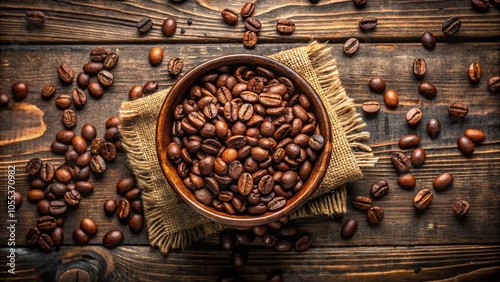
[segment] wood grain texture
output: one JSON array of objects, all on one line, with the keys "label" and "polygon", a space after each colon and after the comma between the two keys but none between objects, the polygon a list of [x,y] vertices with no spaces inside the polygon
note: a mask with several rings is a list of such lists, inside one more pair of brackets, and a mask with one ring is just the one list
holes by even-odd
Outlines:
[{"label": "wood grain texture", "polygon": [[[381,247],[377,246],[337,248],[313,248],[301,253],[295,252],[281,253],[259,248],[248,248],[248,264],[236,273],[246,281],[264,281],[267,274],[276,271],[281,272],[286,281],[378,281],[382,280],[413,281],[441,280],[446,281],[496,281],[500,272],[500,246],[470,245],[449,246],[445,245],[427,245],[416,247]],[[163,256],[158,252],[147,247],[135,246],[124,246],[111,250],[93,246],[72,248],[64,247],[58,251],[47,254],[36,252],[22,248],[17,255],[16,280],[31,281],[36,280],[53,281],[67,269],[76,268],[87,270],[100,281],[216,281],[221,273],[231,265],[230,252],[217,246],[201,245],[196,249],[190,249]],[[6,258],[2,255],[0,262],[5,266]]]},{"label": "wood grain texture", "polygon": [[16,124],[5,122],[3,123],[0,131],[0,146],[28,140],[35,139],[43,135],[46,130],[47,126],[43,120],[44,112],[34,105],[23,103],[15,103],[12,107],[8,108],[4,114],[6,120],[13,120],[20,116],[24,117]]},{"label": "wood grain texture", "polygon": [[[173,43],[190,42],[220,43],[225,42],[241,42],[245,28],[242,20],[235,26],[229,26],[221,20],[221,11],[228,6],[238,12],[246,1],[233,1],[229,2],[209,0],[189,1],[174,3],[168,1],[114,1],[110,2],[66,1],[20,1],[10,0],[0,2],[0,42],[4,44],[49,43],[124,43],[169,42]],[[421,33],[429,31],[438,36],[438,41],[475,40],[492,40],[497,41],[500,36],[500,10],[491,7],[485,12],[480,13],[471,8],[469,1],[456,0],[450,1],[371,1],[362,9],[355,8],[351,0],[322,0],[316,6],[305,0],[279,0],[275,1],[256,1],[256,7],[253,15],[261,21],[263,26],[259,34],[259,42],[308,42],[311,38],[341,42],[350,37],[358,37],[364,42],[419,42]],[[47,18],[43,28],[33,28],[28,26],[24,17],[25,11],[31,9],[45,11]],[[458,16],[462,21],[462,26],[459,32],[451,37],[445,36],[441,30],[442,22],[450,16]],[[292,19],[296,24],[296,31],[291,36],[280,36],[275,27],[277,20],[282,18]],[[178,22],[177,34],[170,38],[165,38],[161,33],[161,25],[167,17],[174,17]],[[358,26],[359,19],[370,16],[378,18],[378,25],[376,31],[363,33]],[[154,21],[154,29],[142,36],[136,29],[136,23],[146,15]],[[188,18],[193,19],[193,24],[187,25]],[[186,31],[181,35],[181,27]]]}]

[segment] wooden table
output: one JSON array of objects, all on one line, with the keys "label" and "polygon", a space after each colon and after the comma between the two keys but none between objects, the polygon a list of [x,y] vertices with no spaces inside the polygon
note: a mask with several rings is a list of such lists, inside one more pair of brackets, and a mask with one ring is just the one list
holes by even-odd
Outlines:
[{"label": "wooden table", "polygon": [[[357,106],[368,101],[383,101],[382,95],[371,92],[368,87],[369,78],[381,76],[400,94],[400,105],[391,111],[384,106],[376,116],[365,118],[371,136],[368,142],[379,160],[375,167],[364,169],[365,177],[349,186],[349,196],[368,195],[372,184],[381,179],[387,180],[391,187],[388,195],[375,203],[385,209],[385,219],[376,227],[368,225],[364,213],[350,207],[345,218],[318,217],[300,220],[301,229],[314,235],[314,246],[307,251],[280,253],[265,248],[256,240],[249,252],[249,263],[239,272],[246,281],[264,281],[266,275],[274,270],[282,271],[287,281],[357,281],[382,280],[405,281],[422,280],[499,281],[500,274],[500,96],[488,93],[486,83],[489,78],[500,73],[500,9],[491,7],[485,12],[474,11],[467,0],[431,1],[371,1],[362,9],[357,9],[350,0],[321,0],[315,6],[306,0],[257,1],[254,14],[263,24],[256,47],[248,50],[242,45],[243,23],[230,26],[221,21],[220,11],[226,7],[239,11],[245,1],[188,0],[181,3],[163,1],[19,1],[5,0],[0,3],[0,91],[10,94],[11,85],[17,81],[29,82],[30,94],[22,103],[11,101],[8,108],[0,109],[0,170],[1,196],[6,197],[8,166],[16,166],[16,189],[25,196],[30,187],[24,168],[27,161],[35,156],[60,165],[64,158],[50,153],[50,144],[63,127],[60,123],[61,111],[55,107],[54,100],[43,101],[39,90],[46,84],[56,84],[58,93],[69,93],[76,86],[62,86],[56,74],[56,66],[65,62],[77,70],[89,60],[89,51],[98,46],[119,52],[120,61],[113,71],[116,81],[100,100],[89,99],[88,105],[77,113],[80,125],[89,122],[97,126],[99,136],[104,135],[104,123],[109,116],[118,114],[120,103],[126,101],[130,87],[152,80],[158,81],[161,89],[169,88],[176,80],[167,74],[166,62],[153,68],[147,59],[150,48],[160,46],[165,50],[165,60],[175,56],[184,59],[185,71],[204,61],[224,54],[247,53],[266,55],[306,44],[311,38],[328,42],[333,49],[344,87]],[[4,203],[0,215],[1,279],[16,281],[39,280],[52,281],[68,268],[77,267],[99,271],[90,275],[103,281],[216,281],[220,271],[230,266],[230,251],[220,249],[217,234],[194,243],[192,247],[165,255],[150,247],[146,230],[135,236],[114,217],[105,216],[101,207],[103,200],[116,197],[115,184],[129,173],[124,164],[125,156],[122,152],[103,178],[95,179],[95,192],[66,218],[64,244],[59,250],[46,253],[26,248],[25,235],[37,220],[35,205],[26,200],[16,212],[15,249],[15,275],[7,273],[10,249],[8,245],[7,212]],[[410,191],[399,188],[396,182],[397,174],[390,161],[391,152],[398,150],[398,139],[406,133],[418,133],[422,138],[422,147],[427,150],[427,160],[422,168],[413,170],[418,187]],[[77,246],[70,235],[82,217],[91,217],[98,222],[100,230],[121,229],[125,235],[123,245],[109,251],[101,245],[102,231],[84,247]],[[432,189],[433,178],[441,172],[451,172],[455,177],[452,188],[436,194],[431,206],[423,212],[417,212],[411,203],[417,191],[424,188]],[[434,100],[425,99],[416,92],[419,82],[412,73],[412,62],[417,57],[424,57],[429,65],[424,80],[437,86],[438,94]],[[475,148],[473,158],[464,157],[457,149],[456,140],[468,128],[478,128],[486,134],[485,140]],[[29,28],[23,16],[27,10],[43,10],[48,17],[42,28]],[[349,241],[340,238],[341,221],[353,217],[359,221],[358,231]],[[460,31],[452,36],[445,36],[441,30],[443,20],[456,15],[463,21]],[[423,122],[414,129],[406,126],[405,113],[415,105],[424,111]],[[276,33],[275,24],[279,18],[291,18],[297,23],[293,35],[285,36]],[[470,201],[471,209],[465,220],[457,220],[451,204],[458,198]],[[449,117],[447,109],[448,105],[460,101],[469,105],[469,114],[464,119]],[[438,139],[432,141],[425,131],[425,123],[432,117],[440,119],[443,129]],[[483,66],[483,76],[479,84],[473,86],[467,79],[467,68],[474,61]],[[168,16],[177,19],[178,27],[175,36],[167,38],[161,34],[160,25]],[[359,37],[362,46],[352,58],[343,54],[342,45],[350,37]],[[377,17],[378,25],[375,31],[363,33],[358,26],[358,21],[365,16]],[[135,25],[144,15],[153,18],[154,28],[144,36],[138,33]],[[437,36],[437,47],[431,51],[424,49],[419,37],[426,30]]]}]

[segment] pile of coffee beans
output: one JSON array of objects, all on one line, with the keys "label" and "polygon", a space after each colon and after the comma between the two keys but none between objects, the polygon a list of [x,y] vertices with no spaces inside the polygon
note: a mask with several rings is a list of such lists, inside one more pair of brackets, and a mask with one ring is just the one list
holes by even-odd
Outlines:
[{"label": "pile of coffee beans", "polygon": [[301,190],[311,172],[317,157],[323,148],[325,141],[317,126],[311,103],[305,94],[296,93],[293,81],[286,77],[276,77],[271,70],[261,67],[238,66],[232,69],[228,67],[219,68],[217,72],[204,75],[200,80],[200,84],[192,86],[189,96],[176,106],[173,114],[172,141],[167,148],[167,158],[177,165],[177,171],[187,188],[193,191],[194,197],[201,203],[219,211],[224,211],[229,214],[240,214],[247,213],[256,215],[271,211],[280,210],[295,193]]}]

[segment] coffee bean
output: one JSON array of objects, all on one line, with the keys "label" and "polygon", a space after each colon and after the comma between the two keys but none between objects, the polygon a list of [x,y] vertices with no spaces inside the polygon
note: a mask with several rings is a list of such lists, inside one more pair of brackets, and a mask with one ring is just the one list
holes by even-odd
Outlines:
[{"label": "coffee bean", "polygon": [[230,25],[234,25],[238,22],[239,18],[237,13],[233,10],[228,8],[226,8],[222,10],[221,13],[222,18],[225,23]]},{"label": "coffee bean", "polygon": [[168,64],[168,68],[167,69],[169,73],[170,74],[174,76],[178,75],[182,71],[184,63],[182,59],[181,59],[174,57],[175,58],[171,58]]},{"label": "coffee bean", "polygon": [[291,34],[294,32],[295,28],[295,24],[293,20],[289,19],[279,19],[276,24],[276,28],[279,33],[282,34],[286,35]]},{"label": "coffee bean", "polygon": [[433,99],[436,97],[437,91],[436,87],[430,83],[426,82],[423,82],[419,84],[418,89],[419,93],[423,96],[428,99]]},{"label": "coffee bean", "polygon": [[413,71],[414,75],[418,78],[420,78],[424,76],[427,70],[427,66],[426,62],[424,58],[416,58],[413,63]]},{"label": "coffee bean", "polygon": [[28,230],[26,237],[26,242],[28,246],[32,247],[36,245],[40,236],[40,232],[38,228],[34,227]]},{"label": "coffee bean", "polygon": [[121,199],[118,203],[116,212],[118,217],[121,221],[123,221],[127,220],[131,213],[130,202],[126,199]]},{"label": "coffee bean", "polygon": [[5,107],[7,107],[10,101],[10,100],[9,96],[5,93],[1,92],[3,93],[0,93],[0,108]]},{"label": "coffee bean", "polygon": [[46,215],[50,214],[50,201],[46,199],[42,199],[42,200],[38,202],[37,207],[38,213],[41,215]]},{"label": "coffee bean", "polygon": [[147,17],[143,17],[137,24],[137,30],[141,33],[145,33],[149,31],[153,26],[153,20]]},{"label": "coffee bean", "polygon": [[255,32],[251,31],[246,31],[243,36],[243,43],[245,47],[249,48],[253,48],[256,44],[258,40],[257,34]]},{"label": "coffee bean", "polygon": [[460,117],[464,117],[467,115],[468,111],[468,107],[464,103],[458,102],[457,102],[450,104],[448,107],[448,111],[450,115]]},{"label": "coffee bean", "polygon": [[470,204],[465,200],[457,200],[453,205],[453,209],[454,211],[457,216],[465,216],[468,212],[470,208]]},{"label": "coffee bean", "polygon": [[467,157],[471,157],[473,153],[474,149],[474,145],[472,141],[467,137],[466,136],[462,136],[457,139],[457,145],[462,154]]},{"label": "coffee bean", "polygon": [[255,7],[254,3],[250,2],[246,2],[242,7],[240,13],[243,18],[246,18],[250,17],[253,12]]},{"label": "coffee bean", "polygon": [[354,235],[357,230],[358,224],[357,220],[351,218],[347,220],[346,220],[342,226],[341,231],[341,237],[344,239],[349,239],[354,236]]},{"label": "coffee bean", "polygon": [[[72,179],[72,175],[70,173],[67,169],[59,168],[55,170],[55,179],[60,182],[65,184],[69,183]],[[62,193],[61,194],[62,196]]]},{"label": "coffee bean", "polygon": [[85,218],[80,221],[80,228],[90,237],[94,237],[97,233],[98,229],[97,225],[95,221],[89,218]]},{"label": "coffee bean", "polygon": [[357,196],[353,198],[352,203],[353,207],[360,210],[367,210],[372,206],[373,200],[368,197],[361,196]]},{"label": "coffee bean", "polygon": [[37,189],[31,189],[33,190],[29,190],[27,196],[29,201],[35,203],[36,203],[45,198],[45,193],[43,190]]},{"label": "coffee bean", "polygon": [[368,0],[353,0],[354,5],[358,8],[360,8],[364,7],[367,1]]},{"label": "coffee bean", "polygon": [[56,87],[53,85],[45,85],[41,90],[41,94],[42,98],[47,100],[51,98],[52,98],[56,91]]},{"label": "coffee bean", "polygon": [[417,108],[412,108],[407,112],[405,117],[407,122],[410,126],[414,126],[418,124],[420,121],[423,115],[421,110]]},{"label": "coffee bean", "polygon": [[81,194],[76,189],[72,189],[70,190],[65,192],[64,196],[64,200],[67,205],[74,206],[78,204],[80,202],[81,198]]},{"label": "coffee bean", "polygon": [[51,232],[50,237],[53,242],[53,247],[59,248],[62,244],[64,236],[63,235],[63,228],[61,227],[57,227]]},{"label": "coffee bean", "polygon": [[39,248],[43,251],[48,252],[52,249],[53,243],[52,238],[47,234],[41,234],[37,241]]},{"label": "coffee bean", "polygon": [[126,177],[122,179],[117,183],[116,188],[117,192],[121,195],[124,195],[134,188],[136,184],[135,178],[133,177]]},{"label": "coffee bean", "polygon": [[379,77],[374,77],[376,78],[372,78],[369,82],[369,87],[373,92],[380,93],[384,92],[386,88],[386,84],[385,80]]},{"label": "coffee bean", "polygon": [[129,91],[129,95],[128,96],[129,100],[135,100],[141,98],[142,96],[143,91],[142,86],[138,85],[134,85]]},{"label": "coffee bean", "polygon": [[104,144],[106,145],[101,148],[101,154],[102,158],[106,161],[113,161],[116,157],[116,149],[113,143],[109,142],[107,142]]},{"label": "coffee bean", "polygon": [[[39,173],[40,179],[46,182],[49,182],[53,180],[55,172],[55,169],[53,165],[49,163],[45,162],[42,165]],[[51,148],[54,153],[54,147],[51,147]],[[57,144],[59,142],[55,142],[52,144],[56,143]]]},{"label": "coffee bean", "polygon": [[67,145],[56,141],[51,144],[51,151],[55,154],[60,155],[64,155],[69,148]]},{"label": "coffee bean", "polygon": [[102,156],[98,155],[94,155],[91,160],[90,163],[90,167],[94,173],[103,173],[106,169],[106,163]]},{"label": "coffee bean", "polygon": [[103,47],[97,47],[93,49],[92,49],[90,53],[90,60],[94,62],[103,62],[108,55],[108,50],[107,50]]},{"label": "coffee bean", "polygon": [[261,30],[262,26],[261,22],[256,18],[254,17],[250,17],[245,20],[245,26],[247,30],[252,32],[257,33]]},{"label": "coffee bean", "polygon": [[388,193],[389,189],[389,187],[388,183],[384,180],[380,180],[373,184],[370,191],[372,197],[376,198],[380,198],[384,196]]},{"label": "coffee bean", "polygon": [[[74,104],[77,109],[82,109],[85,105],[87,101],[87,96],[85,92],[81,89],[79,88],[75,88],[72,92],[72,99]],[[56,106],[57,104],[57,99],[56,101]]]},{"label": "coffee bean", "polygon": [[106,70],[102,70],[98,72],[97,77],[98,80],[100,84],[106,87],[108,87],[112,85],[114,81],[114,77],[112,73]]},{"label": "coffee bean", "polygon": [[118,53],[113,52],[109,52],[106,57],[103,63],[105,69],[111,69],[115,67],[119,59],[119,57]]},{"label": "coffee bean", "polygon": [[375,29],[377,25],[377,19],[372,17],[364,17],[366,18],[362,18],[359,22],[359,26],[362,31],[371,31]]},{"label": "coffee bean", "polygon": [[279,252],[286,252],[291,250],[293,246],[292,242],[289,240],[285,238],[280,238],[276,243],[274,246],[274,249]]},{"label": "coffee bean", "polygon": [[318,151],[323,149],[324,145],[325,145],[325,141],[323,136],[319,134],[314,134],[309,138],[309,142],[308,143],[311,149]]},{"label": "coffee bean", "polygon": [[160,65],[163,59],[163,49],[160,47],[154,47],[150,49],[149,55],[149,59],[150,63],[154,66]]},{"label": "coffee bean", "polygon": [[95,75],[99,72],[104,69],[104,66],[102,62],[96,62],[92,61],[85,64],[84,63],[83,70],[84,72],[90,75]]},{"label": "coffee bean", "polygon": [[118,140],[120,135],[119,130],[117,127],[111,127],[107,129],[104,136],[106,141],[114,141]]},{"label": "coffee bean", "polygon": [[49,202],[49,211],[52,215],[56,216],[64,214],[67,210],[67,206],[65,202],[60,200],[54,200]]},{"label": "coffee bean", "polygon": [[100,99],[103,95],[104,94],[104,90],[102,86],[99,82],[91,81],[88,86],[87,89],[90,95],[95,99]]},{"label": "coffee bean", "polygon": [[275,211],[280,209],[284,207],[286,203],[286,199],[283,197],[276,197],[271,200],[271,201],[267,203],[267,207],[269,211]]},{"label": "coffee bean", "polygon": [[468,70],[468,76],[470,81],[475,84],[476,83],[478,83],[481,77],[482,73],[482,69],[480,64],[478,63],[471,63]]},{"label": "coffee bean", "polygon": [[116,211],[118,204],[116,200],[112,199],[108,200],[106,200],[103,205],[103,208],[106,214],[108,215],[112,215]]},{"label": "coffee bean", "polygon": [[88,123],[83,125],[81,131],[81,135],[86,141],[91,142],[96,137],[97,133],[97,131],[94,125]]},{"label": "coffee bean", "polygon": [[358,49],[360,44],[358,39],[356,38],[349,38],[344,44],[343,49],[344,53],[348,55],[352,55],[357,52]]},{"label": "coffee bean", "polygon": [[161,28],[162,34],[167,37],[171,37],[175,34],[177,26],[177,23],[175,19],[171,18],[168,18],[164,20],[164,21]]},{"label": "coffee bean", "polygon": [[393,90],[386,90],[384,93],[384,102],[388,108],[394,108],[398,106],[399,101],[397,92]]},{"label": "coffee bean", "polygon": [[103,245],[107,248],[114,248],[121,244],[124,238],[123,234],[121,231],[117,230],[113,230],[106,233],[103,238]]},{"label": "coffee bean", "polygon": [[28,173],[30,175],[37,175],[39,172],[42,166],[42,160],[38,158],[33,158],[27,163],[26,168],[26,173]]},{"label": "coffee bean", "polygon": [[426,128],[428,134],[432,139],[436,139],[439,135],[441,130],[441,126],[440,121],[434,118],[431,118],[428,122]]},{"label": "coffee bean", "polygon": [[311,235],[307,234],[303,234],[299,239],[298,238],[295,244],[295,249],[300,252],[300,251],[304,251],[308,249],[312,244],[313,243],[313,239]]},{"label": "coffee bean", "polygon": [[79,245],[83,246],[87,245],[90,239],[90,237],[80,228],[76,228],[73,232],[73,238]]},{"label": "coffee bean", "polygon": [[25,18],[28,23],[35,27],[39,27],[43,25],[45,20],[45,15],[42,11],[34,10],[29,10],[31,11],[26,11]]},{"label": "coffee bean", "polygon": [[392,155],[391,159],[392,163],[397,170],[400,174],[406,173],[410,170],[411,164],[411,162],[409,158],[402,152],[394,152]]},{"label": "coffee bean", "polygon": [[366,214],[369,223],[373,225],[379,224],[383,219],[384,217],[384,210],[380,207],[376,206],[372,206],[371,208],[367,210],[367,216]]},{"label": "coffee bean", "polygon": [[87,144],[85,139],[81,136],[77,135],[78,136],[73,137],[72,141],[73,149],[79,153],[79,154],[83,154],[87,149]]},{"label": "coffee bean", "polygon": [[12,93],[15,100],[19,101],[24,100],[27,96],[29,92],[28,84],[23,82],[15,82],[12,86]]},{"label": "coffee bean", "polygon": [[56,98],[55,103],[56,107],[59,109],[63,110],[67,109],[71,106],[72,100],[70,96],[66,94],[61,94]]},{"label": "coffee bean", "polygon": [[68,130],[62,130],[56,134],[56,140],[59,142],[67,144],[67,143],[71,143],[72,140],[75,135],[76,134],[72,131]]},{"label": "coffee bean", "polygon": [[398,177],[397,182],[398,184],[401,188],[409,190],[414,188],[416,185],[416,181],[415,177],[411,174],[403,174]]},{"label": "coffee bean", "polygon": [[459,18],[457,17],[450,17],[444,21],[442,26],[442,30],[445,35],[450,36],[454,34],[459,30],[461,26],[461,22]]},{"label": "coffee bean", "polygon": [[399,139],[399,140],[398,144],[401,149],[408,149],[417,147],[420,143],[420,138],[418,135],[414,134],[408,134],[403,136]]},{"label": "coffee bean", "polygon": [[414,198],[413,202],[416,209],[425,209],[431,202],[433,198],[433,194],[430,190],[426,189],[423,189],[418,192]]},{"label": "coffee bean", "polygon": [[475,129],[467,129],[464,135],[468,138],[474,143],[476,144],[481,143],[484,139],[485,135],[484,134],[481,130]]},{"label": "coffee bean", "polygon": [[37,223],[37,227],[41,230],[51,230],[55,228],[56,226],[56,220],[54,217],[46,215],[39,218],[38,217]]},{"label": "coffee bean", "polygon": [[500,76],[492,76],[488,81],[487,83],[488,91],[492,94],[496,94],[500,93]]},{"label": "coffee bean", "polygon": [[73,81],[74,77],[74,72],[72,68],[66,64],[60,64],[57,69],[57,73],[61,81],[65,84],[69,84]]},{"label": "coffee bean", "polygon": [[132,214],[129,219],[129,223],[128,221],[129,228],[133,234],[137,234],[141,232],[143,228],[144,224],[144,217],[140,214]]},{"label": "coffee bean", "polygon": [[425,161],[426,159],[426,152],[423,148],[419,147],[417,147],[412,151],[411,158],[411,162],[412,166],[417,167],[421,167]]},{"label": "coffee bean", "polygon": [[426,32],[421,35],[421,40],[422,44],[426,49],[431,50],[435,48],[436,44],[436,39],[434,35],[430,32]]}]

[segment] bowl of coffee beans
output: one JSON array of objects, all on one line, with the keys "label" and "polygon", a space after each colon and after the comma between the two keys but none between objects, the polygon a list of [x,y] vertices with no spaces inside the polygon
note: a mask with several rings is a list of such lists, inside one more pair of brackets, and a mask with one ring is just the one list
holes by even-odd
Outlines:
[{"label": "bowl of coffee beans", "polygon": [[237,54],[219,57],[203,63],[190,70],[174,84],[164,102],[159,115],[156,136],[157,153],[163,173],[171,187],[184,201],[198,212],[211,220],[232,226],[245,227],[266,224],[288,215],[306,202],[321,182],[326,172],[331,152],[331,130],[327,112],[317,93],[300,75],[286,66],[269,58],[248,54]]}]

